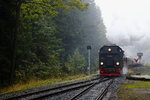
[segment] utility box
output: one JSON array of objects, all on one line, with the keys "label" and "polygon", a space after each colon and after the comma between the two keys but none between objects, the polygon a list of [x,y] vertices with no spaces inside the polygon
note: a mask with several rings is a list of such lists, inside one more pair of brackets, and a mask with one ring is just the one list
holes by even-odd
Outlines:
[{"label": "utility box", "polygon": [[143,55],[143,53],[137,53],[138,58],[139,57],[142,57]]},{"label": "utility box", "polygon": [[87,46],[87,49],[90,50],[91,48],[91,46]]}]

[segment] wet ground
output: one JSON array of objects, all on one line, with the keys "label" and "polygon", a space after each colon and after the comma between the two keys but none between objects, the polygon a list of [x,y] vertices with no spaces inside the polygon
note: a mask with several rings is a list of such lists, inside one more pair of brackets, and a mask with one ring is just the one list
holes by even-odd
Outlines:
[{"label": "wet ground", "polygon": [[128,68],[130,69],[137,73],[137,72],[142,73],[146,72],[150,72],[150,66],[140,66],[132,68],[132,66]]},{"label": "wet ground", "polygon": [[[132,73],[128,74],[127,72],[127,76],[131,78],[129,79],[127,79],[125,80],[123,86],[122,84],[118,90],[117,95],[117,100],[150,100],[150,84],[149,86],[150,82],[150,66],[136,66],[138,67],[134,66],[134,67],[131,66],[127,69],[132,71]],[[127,85],[127,88],[123,87]]]},{"label": "wet ground", "polygon": [[126,75],[130,78],[139,79],[144,79],[147,80],[145,79],[150,80],[150,66],[143,66],[133,67],[132,69],[132,66],[128,69],[132,70],[132,73]]}]

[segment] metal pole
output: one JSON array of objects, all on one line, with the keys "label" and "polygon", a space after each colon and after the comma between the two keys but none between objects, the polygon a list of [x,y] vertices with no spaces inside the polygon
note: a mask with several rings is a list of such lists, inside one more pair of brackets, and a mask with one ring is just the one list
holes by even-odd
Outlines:
[{"label": "metal pole", "polygon": [[87,46],[88,54],[88,65],[87,70],[89,75],[90,75],[90,71],[91,73],[90,68],[90,56],[91,46],[89,45]]},{"label": "metal pole", "polygon": [[141,56],[139,56],[139,64],[141,64]]},{"label": "metal pole", "polygon": [[90,76],[90,49],[88,49],[88,73]]}]

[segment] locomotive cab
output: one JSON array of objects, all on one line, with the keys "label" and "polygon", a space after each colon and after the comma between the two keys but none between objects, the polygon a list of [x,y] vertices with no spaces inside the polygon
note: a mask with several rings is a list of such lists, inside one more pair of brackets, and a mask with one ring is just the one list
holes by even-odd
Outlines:
[{"label": "locomotive cab", "polygon": [[123,62],[124,51],[118,46],[114,45],[115,46],[104,46],[100,49],[99,56],[99,63],[100,71],[100,75],[105,76],[120,76],[121,72],[122,72]]}]

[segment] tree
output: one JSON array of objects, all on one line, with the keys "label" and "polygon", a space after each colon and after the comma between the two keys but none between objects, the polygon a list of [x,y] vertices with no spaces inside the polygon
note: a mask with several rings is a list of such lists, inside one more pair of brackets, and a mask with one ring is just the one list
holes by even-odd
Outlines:
[{"label": "tree", "polygon": [[62,13],[64,12],[59,11],[59,15],[56,17],[55,18],[55,22],[58,27],[56,28],[57,32],[57,34],[56,32],[57,37],[61,38],[64,45],[64,48],[65,52],[62,57],[63,59],[63,61],[67,61],[68,57],[73,54],[74,50],[75,50],[78,48],[81,54],[84,55],[85,58],[87,58],[87,51],[86,47],[87,45],[91,45],[92,46],[91,57],[92,70],[94,70],[98,69],[98,51],[101,46],[105,44],[109,43],[109,42],[106,38],[105,32],[106,34],[105,26],[101,17],[101,12],[99,8],[97,7],[96,6],[94,0],[84,0],[84,2],[89,4],[88,9],[82,11],[75,9],[77,10],[71,10],[68,14]]},{"label": "tree", "polygon": [[[10,1],[6,0],[1,0],[0,3],[0,7],[1,15],[5,15],[4,16],[0,18],[0,22],[4,23],[2,24],[1,25],[1,35],[0,52],[1,56],[0,61],[4,63],[0,64],[2,65],[0,76],[1,84],[4,84],[9,82],[10,83],[14,82],[14,78],[16,69],[17,68],[16,65],[17,46],[18,46],[17,41],[20,40],[19,37],[22,29],[21,24],[22,26],[24,22],[22,22],[20,21],[24,18],[28,18],[32,21],[36,18],[42,18],[48,16],[52,18],[53,17],[57,16],[59,8],[60,9],[66,10],[73,9],[81,9],[85,8],[86,5],[84,4],[79,0],[72,0],[70,3],[70,0],[28,0],[14,0]],[[27,41],[30,42],[29,45],[31,42],[31,41]],[[26,34],[23,35],[26,36]],[[7,78],[8,80],[5,79]]]},{"label": "tree", "polygon": [[[0,3],[0,8],[1,14],[0,21],[2,24],[0,26],[1,34],[0,51],[1,59],[0,57],[1,67],[1,72],[0,76],[1,84],[5,84],[5,82],[7,82],[11,83],[11,81],[14,75],[14,70],[16,54],[16,44],[17,34],[15,33],[19,32],[19,23],[18,19],[20,11],[20,1],[15,0],[11,1],[5,0],[1,0]],[[11,80],[6,80],[6,79],[10,79]]]},{"label": "tree", "polygon": [[80,54],[78,49],[76,49],[71,57],[70,55],[69,57],[66,63],[65,64],[66,73],[67,72],[70,74],[77,75],[75,74],[80,74],[85,72],[86,62],[85,57],[84,56]]}]

